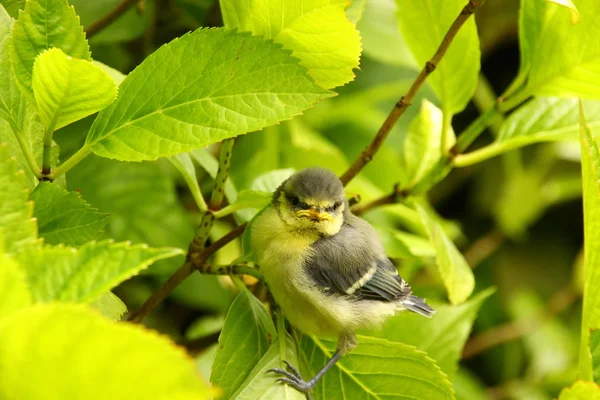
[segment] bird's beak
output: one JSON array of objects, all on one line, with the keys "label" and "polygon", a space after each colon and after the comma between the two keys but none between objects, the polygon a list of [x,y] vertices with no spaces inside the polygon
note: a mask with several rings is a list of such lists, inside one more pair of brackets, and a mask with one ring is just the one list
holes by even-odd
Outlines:
[{"label": "bird's beak", "polygon": [[311,219],[309,220],[318,221],[332,221],[333,217],[328,213],[321,209],[311,209],[307,210],[300,210],[295,213],[299,217],[305,217]]}]

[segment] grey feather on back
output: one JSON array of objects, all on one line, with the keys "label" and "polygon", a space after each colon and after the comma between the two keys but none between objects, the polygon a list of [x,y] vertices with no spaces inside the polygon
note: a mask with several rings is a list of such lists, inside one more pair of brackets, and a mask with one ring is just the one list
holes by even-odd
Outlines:
[{"label": "grey feather on back", "polygon": [[401,278],[393,265],[386,256],[374,230],[368,223],[350,214],[346,222],[338,234],[318,240],[313,245],[313,256],[305,264],[305,269],[316,285],[328,294],[350,296],[358,300],[396,301],[410,295],[411,289]]}]

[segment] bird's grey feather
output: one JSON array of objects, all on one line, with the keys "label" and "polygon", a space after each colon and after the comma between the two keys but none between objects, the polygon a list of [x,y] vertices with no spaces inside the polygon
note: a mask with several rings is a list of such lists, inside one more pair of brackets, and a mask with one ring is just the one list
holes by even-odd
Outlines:
[{"label": "bird's grey feather", "polygon": [[408,297],[411,293],[410,286],[399,276],[395,268],[386,256],[380,243],[376,240],[377,236],[372,227],[367,222],[348,213],[346,220],[339,233],[331,237],[322,238],[313,244],[313,256],[305,262],[305,269],[316,285],[322,288],[327,294],[349,296],[359,300],[395,301]]}]

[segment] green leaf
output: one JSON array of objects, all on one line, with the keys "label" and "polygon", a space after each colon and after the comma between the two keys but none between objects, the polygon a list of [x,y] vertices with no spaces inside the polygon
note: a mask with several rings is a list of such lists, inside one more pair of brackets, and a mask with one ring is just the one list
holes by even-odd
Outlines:
[{"label": "green leaf", "polygon": [[113,294],[112,292],[108,291],[100,296],[99,298],[90,304],[90,306],[98,310],[101,314],[107,318],[115,321],[119,321],[123,315],[127,312],[127,307],[120,298]]},{"label": "green leaf", "polygon": [[600,227],[597,222],[600,218],[600,153],[596,134],[587,126],[583,109],[581,107],[580,111],[582,166],[583,200],[584,216],[584,266],[585,276],[581,338],[579,366],[579,375],[582,379],[591,380],[593,376],[591,358],[588,346],[589,340],[589,333],[591,329],[600,329]]},{"label": "green leaf", "polygon": [[[474,92],[477,84],[480,65],[480,57],[479,42],[474,18],[469,18],[461,28],[452,42],[447,52],[435,70],[427,80],[441,101],[441,108],[445,114],[454,114],[464,109]],[[465,0],[425,0],[417,2],[410,0],[395,0],[398,7],[397,17],[402,35],[412,52],[418,64],[422,67],[434,55],[449,28],[465,5]]]},{"label": "green leaf", "polygon": [[17,166],[15,160],[9,156],[7,146],[0,144],[0,228],[4,233],[3,248],[10,252],[31,244],[35,243],[37,239],[37,227],[35,219],[32,218],[33,214],[33,203],[28,200],[28,193],[26,189],[25,173],[21,170],[17,170]]},{"label": "green leaf", "polygon": [[100,68],[113,79],[114,83],[118,86],[121,84],[126,77],[126,75],[115,69],[107,65],[96,60],[93,60],[92,63],[96,66]]},{"label": "green leaf", "polygon": [[600,383],[600,330],[592,330],[590,333],[590,346],[589,344],[592,360],[593,378],[595,383]]},{"label": "green leaf", "polygon": [[[186,354],[167,339],[133,324],[117,324],[107,320],[86,307],[77,305],[54,304],[30,307],[0,320],[0,398],[7,399],[32,400],[110,399],[119,400],[163,399],[200,400],[210,398],[210,391],[205,383],[196,375],[194,363]],[[90,368],[91,359],[94,367]]]},{"label": "green leaf", "polygon": [[88,303],[99,299],[102,295],[130,277],[135,275],[157,260],[172,257],[183,253],[180,249],[162,248],[153,249],[145,245],[132,245],[126,242],[122,243],[115,243],[111,241],[91,242],[77,249],[69,247],[57,246],[49,246],[18,254],[17,259],[27,272],[29,284],[36,302],[50,302],[55,300]]},{"label": "green leaf", "polygon": [[390,341],[414,346],[420,350],[426,352],[428,356],[435,360],[437,364],[449,378],[453,379],[457,370],[463,347],[471,332],[473,323],[482,304],[495,290],[489,289],[478,294],[465,303],[457,306],[453,305],[442,305],[434,307],[436,311],[434,318],[428,319],[416,314],[408,312],[400,313],[388,320],[381,331],[373,332],[374,336],[384,338]]},{"label": "green leaf", "polygon": [[520,27],[521,66],[517,82],[527,80],[524,92],[538,95],[553,96],[579,96],[596,99],[600,99],[600,86],[596,75],[600,72],[600,49],[595,44],[594,38],[600,36],[600,28],[593,17],[600,12],[600,4],[595,0],[581,0],[577,2],[577,8],[582,17],[578,24],[573,24],[569,15],[570,10],[548,1],[526,0],[521,4]]},{"label": "green leaf", "polygon": [[19,309],[24,308],[32,303],[31,294],[27,285],[25,273],[18,264],[0,248],[0,319]]},{"label": "green leaf", "polygon": [[343,85],[354,79],[353,69],[358,68],[361,48],[359,33],[348,19],[345,10],[348,5],[347,0],[303,0],[293,3],[260,0],[249,2],[245,0],[224,0],[220,3],[225,26],[251,32],[255,35],[263,35],[293,51],[293,55],[301,60],[301,65],[307,68],[310,74],[320,86],[328,89]]},{"label": "green leaf", "polygon": [[98,239],[103,232],[109,218],[109,214],[101,213],[84,201],[77,192],[69,192],[53,183],[47,182],[41,182],[31,194],[30,198],[34,203],[34,215],[38,221],[39,236],[43,237],[48,244],[61,244],[76,246],[82,245],[89,241]]},{"label": "green leaf", "polygon": [[112,105],[100,112],[89,132],[86,143],[99,156],[129,161],[151,160],[187,151],[268,126],[297,114],[333,93],[317,87],[296,60],[278,45],[259,38],[222,29],[201,29],[170,42],[145,59],[121,84],[119,97]]},{"label": "green leaf", "polygon": [[[112,214],[106,228],[107,236],[119,241],[129,240],[135,243],[146,243],[153,247],[175,247],[186,250],[194,234],[194,229],[188,216],[177,196],[173,181],[158,163],[125,163],[93,156],[89,156],[68,173],[68,190],[79,190],[84,199],[93,207]],[[152,266],[151,271],[156,272],[162,271],[171,272],[182,264],[184,257],[174,257],[160,262]]]},{"label": "green leaf", "polygon": [[17,18],[19,11],[23,9],[25,5],[26,1],[27,0],[0,0],[0,4],[7,12],[11,17],[16,18]]},{"label": "green leaf", "polygon": [[52,48],[41,53],[35,60],[32,76],[32,88],[38,112],[47,129],[53,131],[101,110],[113,102],[117,95],[117,88],[112,78],[99,67],[89,61],[73,58],[68,56],[58,48]]},{"label": "green leaf", "polygon": [[167,158],[171,163],[182,175],[196,203],[201,211],[205,211],[207,207],[205,200],[202,194],[196,174],[196,170],[190,154],[186,153],[175,155]]},{"label": "green leaf", "polygon": [[238,390],[262,357],[264,356],[276,334],[275,327],[265,306],[248,291],[242,291],[236,298],[228,311],[224,326],[219,341],[219,345],[212,368],[211,382],[222,389],[222,399],[229,399],[233,393]]},{"label": "green leaf", "polygon": [[579,23],[580,19],[579,11],[578,10],[576,6],[573,2],[572,0],[547,0],[549,1],[556,4],[561,5],[569,9],[569,10],[571,14],[571,24],[575,24]]},{"label": "green leaf", "polygon": [[[371,337],[358,336],[359,346],[340,360],[317,384],[313,391],[315,398],[326,399],[377,399],[389,397],[435,400],[440,399],[454,399],[452,385],[434,361],[423,352],[411,346]],[[311,376],[323,367],[335,350],[335,342],[304,336],[300,345]]]},{"label": "green leaf", "polygon": [[419,257],[435,257],[436,254],[435,249],[428,238],[394,229],[378,227],[377,231],[381,239],[388,256],[394,258],[402,258],[400,259]]},{"label": "green leaf", "polygon": [[252,183],[251,188],[256,191],[259,191],[272,193],[286,180],[296,171],[293,169],[288,168],[284,169],[275,170],[268,172],[257,177],[255,179]]},{"label": "green leaf", "polygon": [[368,0],[366,3],[363,16],[357,24],[357,28],[360,32],[364,54],[382,63],[408,67],[415,70],[419,67],[405,40],[400,33],[398,22],[396,15],[398,7],[395,0]]},{"label": "green leaf", "polygon": [[563,389],[563,390],[557,400],[600,400],[600,387],[596,384],[592,382],[578,381],[571,387]]},{"label": "green leaf", "polygon": [[[442,111],[427,100],[423,100],[419,113],[416,118],[411,121],[409,128],[402,136],[399,148],[400,158],[400,170],[401,174],[399,178],[400,186],[404,188],[409,188],[420,182],[425,175],[435,166],[442,156],[441,148],[441,144],[443,124],[443,118]],[[448,149],[453,145],[455,140],[448,141]],[[454,133],[452,132],[452,136],[454,139]]]},{"label": "green leaf", "polygon": [[[282,367],[279,342],[275,341],[270,347],[235,393],[229,398],[237,400],[268,400],[272,399],[293,400],[303,400],[307,397],[292,387],[276,382],[276,375],[266,372],[271,369]],[[285,360],[289,362],[293,365],[298,365],[298,358],[296,352],[296,345],[290,337],[286,335],[286,351]]]},{"label": "green leaf", "polygon": [[346,10],[347,15],[349,20],[355,25],[362,17],[367,1],[365,0],[352,0]]},{"label": "green leaf", "polygon": [[238,193],[236,201],[220,210],[214,213],[216,218],[221,218],[241,210],[256,209],[261,209],[270,203],[273,195],[272,192],[266,192],[250,190],[243,190]]},{"label": "green leaf", "polygon": [[15,21],[10,17],[4,9],[0,7],[0,73],[4,78],[0,80],[0,117],[15,124],[18,119],[13,116],[17,114],[26,106],[26,104],[16,84],[12,68],[10,57],[11,33]]},{"label": "green leaf", "polygon": [[429,238],[436,250],[437,258],[437,266],[441,277],[447,290],[449,299],[452,304],[459,304],[464,302],[471,294],[474,288],[474,277],[471,269],[460,252],[438,223],[427,212],[422,206],[417,205],[417,209],[421,217],[421,221],[427,230]]},{"label": "green leaf", "polygon": [[86,38],[73,7],[69,6],[67,0],[31,0],[26,3],[24,10],[19,13],[19,17],[13,28],[11,56],[15,74],[20,87],[31,102],[34,103],[32,84],[32,74],[36,57],[44,51],[54,47],[60,49],[69,56],[90,61],[91,56]]}]

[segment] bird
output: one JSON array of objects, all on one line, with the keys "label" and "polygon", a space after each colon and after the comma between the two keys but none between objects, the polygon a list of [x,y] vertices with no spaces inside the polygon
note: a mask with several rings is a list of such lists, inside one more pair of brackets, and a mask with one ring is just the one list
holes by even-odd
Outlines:
[{"label": "bird", "polygon": [[424,300],[412,294],[411,286],[400,277],[394,265],[386,255],[382,243],[375,230],[368,222],[352,214],[345,194],[344,185],[330,169],[312,167],[295,172],[275,190],[270,204],[256,217],[251,226],[250,238],[251,248],[264,279],[274,299],[291,325],[304,334],[337,338],[337,348],[330,360],[310,380],[304,380],[297,368],[283,359],[286,369],[277,368],[267,371],[281,376],[276,380],[291,386],[307,395],[323,375],[358,344],[355,332],[360,328],[379,328],[384,321],[399,311],[408,310],[431,318],[435,312]]}]

